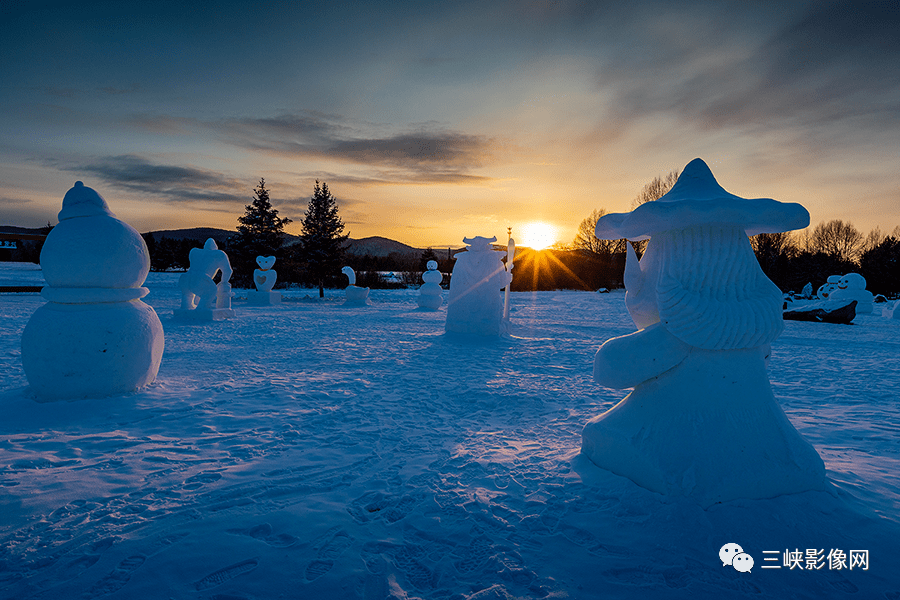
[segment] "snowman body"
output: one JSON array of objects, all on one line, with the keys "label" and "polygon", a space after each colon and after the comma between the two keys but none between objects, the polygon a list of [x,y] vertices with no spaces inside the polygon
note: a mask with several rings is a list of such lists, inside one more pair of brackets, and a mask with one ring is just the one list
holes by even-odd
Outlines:
[{"label": "snowman body", "polygon": [[428,261],[427,266],[428,270],[422,274],[423,285],[419,288],[419,295],[417,299],[418,306],[424,310],[436,310],[443,304],[442,291],[440,284],[443,278],[443,274],[437,270],[437,261]]}]

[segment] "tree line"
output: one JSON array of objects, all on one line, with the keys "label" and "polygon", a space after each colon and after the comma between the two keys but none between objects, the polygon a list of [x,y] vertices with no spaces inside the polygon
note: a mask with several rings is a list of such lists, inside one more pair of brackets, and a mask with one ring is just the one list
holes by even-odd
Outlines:
[{"label": "tree line", "polygon": [[[764,273],[785,293],[800,291],[809,282],[814,290],[826,282],[828,276],[858,272],[866,279],[868,291],[887,296],[900,296],[900,224],[888,234],[877,227],[864,236],[852,223],[834,219],[800,231],[756,235],[750,238],[751,246]],[[615,270],[608,281],[614,287],[622,280],[626,240],[599,240],[594,234],[597,220],[606,213],[606,209],[597,209],[581,222],[575,239],[567,248],[596,258],[601,263]],[[674,171],[665,176],[657,177],[645,186],[632,203],[632,209],[645,202],[655,201],[671,189],[678,177],[678,172]],[[632,242],[638,255],[641,255],[646,242]]]},{"label": "tree line", "polygon": [[[279,287],[290,285],[318,288],[321,297],[325,288],[342,287],[348,282],[339,269],[346,265],[357,271],[357,285],[375,288],[403,287],[421,285],[420,276],[429,260],[437,260],[441,272],[451,273],[454,261],[444,253],[440,257],[430,249],[417,258],[393,253],[385,257],[346,253],[347,238],[335,198],[326,184],[316,181],[301,227],[299,242],[287,245],[284,227],[293,221],[281,217],[271,203],[264,179],[260,179],[250,204],[246,206],[235,233],[219,245],[228,254],[234,271],[231,281],[235,287],[251,288],[257,256],[276,256]],[[833,220],[800,231],[757,235],[749,239],[763,272],[784,292],[797,292],[810,282],[815,291],[830,276],[858,272],[866,278],[868,291],[887,296],[900,296],[900,225],[887,234],[877,227],[865,235],[848,222]],[[567,289],[589,290],[621,288],[623,284],[626,244],[631,243],[640,257],[647,242],[629,242],[625,240],[599,240],[594,234],[597,220],[608,211],[600,207],[582,220],[572,243],[537,252],[525,249],[516,256],[512,289],[516,291]],[[200,244],[190,239],[155,238],[150,234],[143,234],[151,256],[151,269],[158,271],[188,269],[190,249]],[[655,201],[669,191],[679,177],[676,170],[648,182],[632,202],[632,209],[646,202]],[[42,242],[26,242],[11,252],[11,259],[38,263]],[[388,280],[380,273],[393,271],[398,277]]]}]

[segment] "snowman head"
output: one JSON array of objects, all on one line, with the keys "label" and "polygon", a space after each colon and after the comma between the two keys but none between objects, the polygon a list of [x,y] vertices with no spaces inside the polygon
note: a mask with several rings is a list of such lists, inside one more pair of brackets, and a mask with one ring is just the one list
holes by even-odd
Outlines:
[{"label": "snowman head", "polygon": [[843,276],[838,283],[838,288],[844,290],[864,290],[866,287],[866,281],[864,277],[856,273],[851,273]]},{"label": "snowman head", "polygon": [[267,257],[263,256],[257,256],[256,261],[259,266],[261,270],[265,271],[271,269],[275,262],[276,257],[272,256]]}]

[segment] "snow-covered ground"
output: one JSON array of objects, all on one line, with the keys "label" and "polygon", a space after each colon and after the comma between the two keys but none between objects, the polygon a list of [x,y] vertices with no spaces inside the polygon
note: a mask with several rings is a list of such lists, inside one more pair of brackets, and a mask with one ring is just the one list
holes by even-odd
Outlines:
[{"label": "snow-covered ground", "polygon": [[[166,349],[157,382],[141,392],[110,398],[38,404],[29,391],[20,360],[20,335],[31,313],[44,301],[36,294],[0,294],[0,598],[259,599],[290,598],[474,598],[870,598],[900,600],[900,530],[900,322],[863,314],[850,326],[788,321],[768,367],[774,391],[791,421],[825,460],[831,484],[829,491],[723,504],[704,510],[689,501],[665,498],[594,466],[579,454],[582,426],[625,395],[599,386],[591,378],[594,352],[604,340],[634,330],[620,293],[549,292],[512,294],[512,337],[473,342],[444,335],[445,306],[436,313],[416,310],[416,291],[371,291],[369,307],[344,308],[339,290],[318,302],[315,291],[291,291],[281,307],[249,307],[236,297],[237,319],[214,323],[175,322],[178,274],[150,274],[146,302],[156,308],[165,329]],[[717,553],[725,543],[738,543],[756,562],[749,574],[721,564]],[[868,568],[830,565],[826,555],[868,549]],[[8,264],[0,267],[0,279],[22,281]],[[785,551],[801,554],[793,569],[782,566]],[[807,558],[819,556],[821,569],[807,569]]]}]

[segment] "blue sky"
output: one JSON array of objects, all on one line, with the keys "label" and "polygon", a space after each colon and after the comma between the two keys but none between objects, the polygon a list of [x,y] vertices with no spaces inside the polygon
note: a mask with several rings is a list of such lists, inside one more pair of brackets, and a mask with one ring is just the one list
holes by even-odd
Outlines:
[{"label": "blue sky", "polygon": [[274,204],[296,234],[316,178],[329,183],[352,238],[381,235],[419,246],[459,244],[463,236],[514,234],[532,220],[553,224],[561,241],[571,241],[579,223],[595,208],[626,212],[644,183],[702,156],[725,188],[738,195],[800,202],[810,210],[813,224],[835,218],[852,221],[864,233],[876,225],[888,232],[900,223],[900,5],[896,2],[588,2],[564,1],[504,2],[325,2],[208,3],[187,9],[177,2],[97,2],[75,3],[9,2],[0,3],[0,223],[36,227],[55,220],[64,193],[78,179],[102,193],[118,216],[142,231],[195,226],[234,228],[260,177],[265,177]]}]

